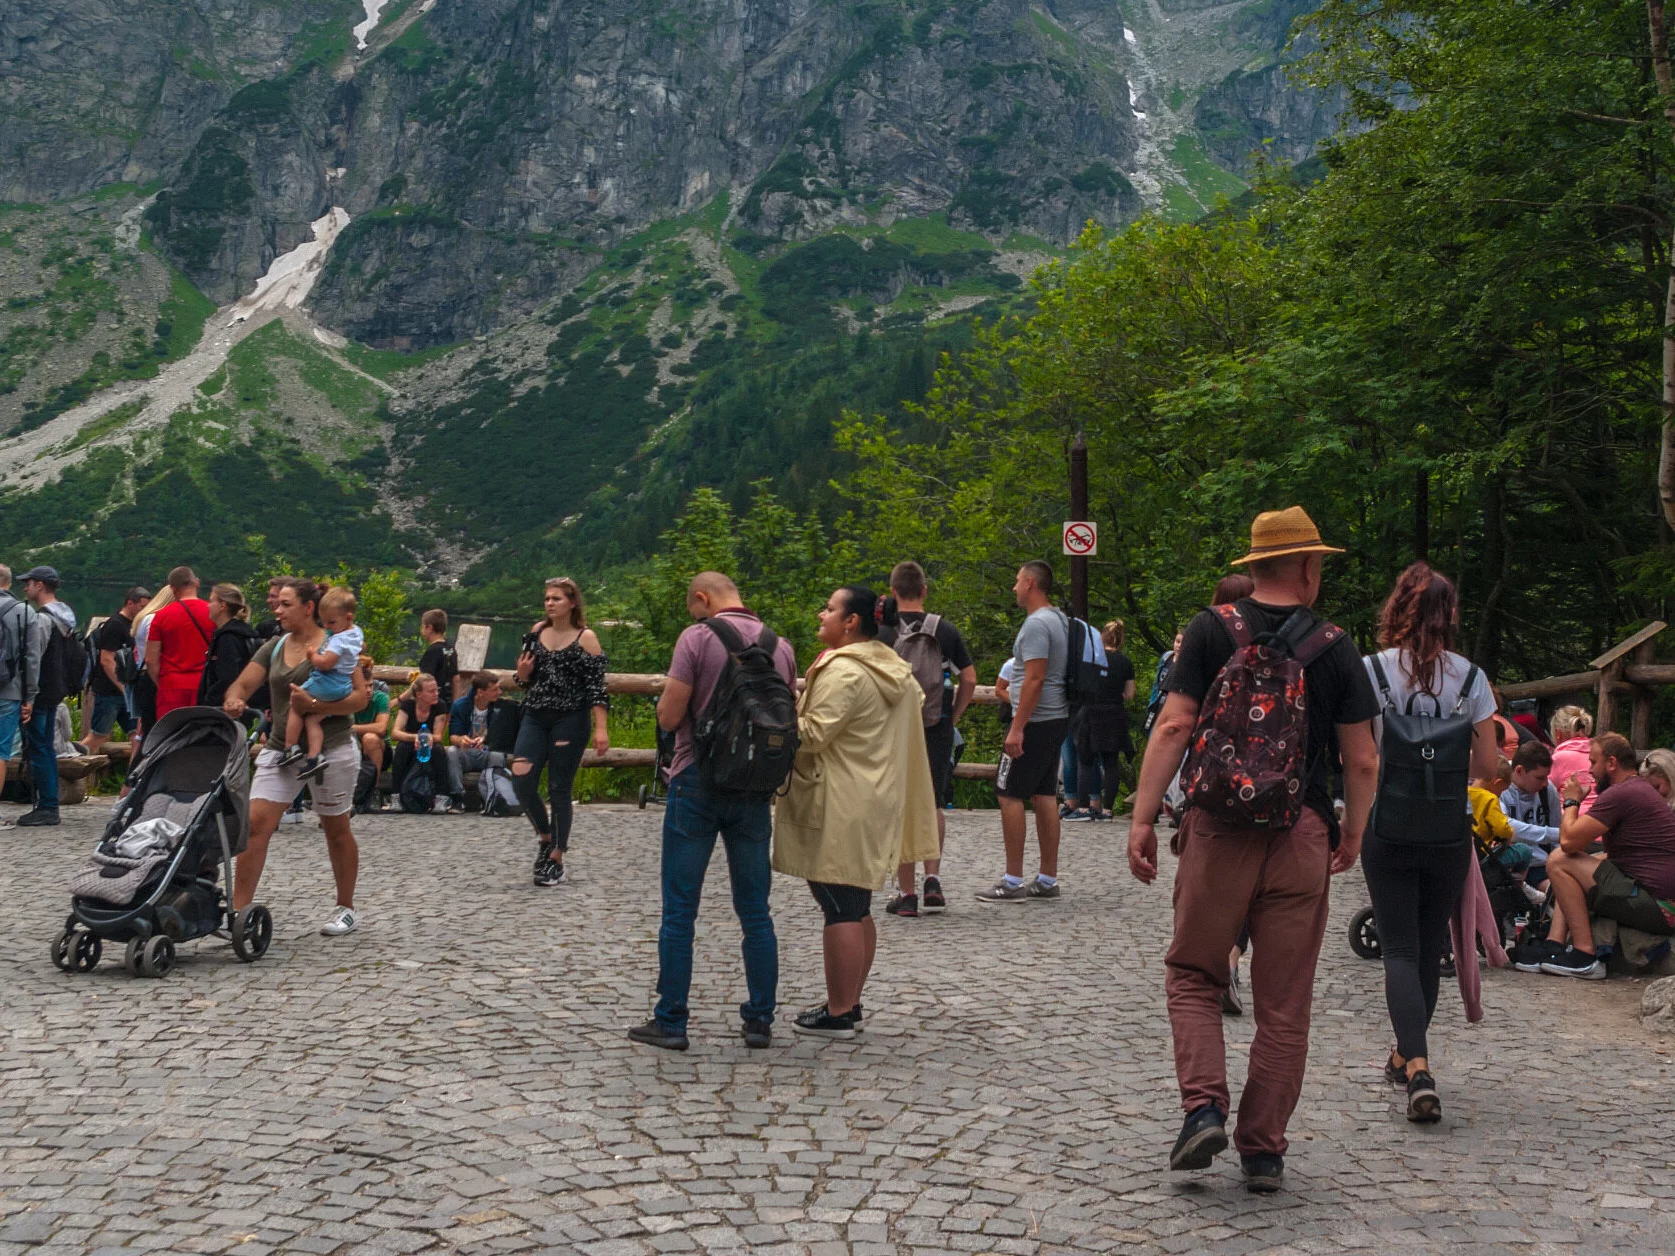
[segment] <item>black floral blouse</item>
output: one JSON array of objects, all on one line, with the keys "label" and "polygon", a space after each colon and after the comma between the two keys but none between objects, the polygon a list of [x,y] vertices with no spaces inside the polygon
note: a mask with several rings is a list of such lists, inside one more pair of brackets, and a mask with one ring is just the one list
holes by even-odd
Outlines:
[{"label": "black floral blouse", "polygon": [[531,644],[534,666],[526,691],[526,706],[559,711],[571,711],[598,706],[608,706],[605,655],[592,655],[581,647],[579,640],[557,651],[549,650],[537,640]]}]

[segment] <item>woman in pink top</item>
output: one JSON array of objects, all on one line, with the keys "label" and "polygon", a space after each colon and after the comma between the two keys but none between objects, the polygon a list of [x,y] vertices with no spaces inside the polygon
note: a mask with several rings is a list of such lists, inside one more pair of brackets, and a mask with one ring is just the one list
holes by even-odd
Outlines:
[{"label": "woman in pink top", "polygon": [[1569,705],[1557,709],[1550,721],[1550,732],[1554,746],[1550,780],[1560,791],[1574,774],[1586,785],[1588,791],[1580,809],[1584,815],[1591,810],[1597,797],[1589,764],[1589,751],[1594,725],[1591,715],[1579,706]]}]

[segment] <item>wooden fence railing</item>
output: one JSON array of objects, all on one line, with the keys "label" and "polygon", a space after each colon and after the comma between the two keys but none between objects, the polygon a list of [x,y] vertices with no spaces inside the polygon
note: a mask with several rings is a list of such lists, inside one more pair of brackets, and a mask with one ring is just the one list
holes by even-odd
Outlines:
[{"label": "wooden fence railing", "polygon": [[1663,621],[1653,621],[1591,662],[1587,671],[1503,685],[1499,688],[1504,699],[1553,698],[1592,692],[1596,696],[1595,727],[1601,732],[1615,729],[1620,699],[1625,693],[1630,699],[1630,743],[1644,750],[1650,742],[1651,710],[1655,688],[1675,683],[1675,664],[1655,662],[1656,638],[1669,626]]}]

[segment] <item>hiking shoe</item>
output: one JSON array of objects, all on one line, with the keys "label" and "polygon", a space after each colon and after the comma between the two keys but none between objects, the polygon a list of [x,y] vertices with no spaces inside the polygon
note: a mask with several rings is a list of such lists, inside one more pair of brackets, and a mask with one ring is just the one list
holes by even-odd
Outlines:
[{"label": "hiking shoe", "polygon": [[1169,1164],[1170,1170],[1196,1170],[1210,1167],[1215,1156],[1228,1147],[1224,1115],[1217,1105],[1210,1103],[1199,1107],[1186,1117],[1176,1143],[1170,1154]]},{"label": "hiking shoe", "polygon": [[1394,1050],[1388,1056],[1383,1068],[1384,1077],[1390,1084],[1406,1086],[1408,1080],[1405,1065],[1397,1065],[1396,1060],[1396,1054]]},{"label": "hiking shoe", "polygon": [[890,900],[885,909],[888,914],[904,917],[915,918],[919,916],[918,896],[914,894],[899,894]]},{"label": "hiking shoe", "polygon": [[1282,1188],[1284,1175],[1284,1160],[1282,1155],[1268,1153],[1241,1155],[1241,1165],[1243,1170],[1246,1190],[1254,1194],[1274,1193]]},{"label": "hiking shoe", "polygon": [[642,1024],[631,1027],[627,1032],[628,1038],[634,1042],[667,1050],[686,1051],[690,1045],[686,1032],[669,1030],[658,1022],[655,1017]]},{"label": "hiking shoe", "polygon": [[797,1015],[793,1023],[794,1032],[806,1035],[834,1039],[851,1039],[857,1034],[856,1024],[851,1018],[851,1014],[835,1016],[829,1013],[827,1005],[823,1004]]},{"label": "hiking shoe", "polygon": [[1541,962],[1540,970],[1548,974],[1581,978],[1589,980],[1600,980],[1606,977],[1606,968],[1595,953],[1579,951],[1572,945]]},{"label": "hiking shoe", "polygon": [[342,936],[355,931],[358,926],[358,917],[352,908],[339,905],[320,930],[321,935],[333,937]]},{"label": "hiking shoe", "polygon": [[1223,990],[1220,997],[1221,1009],[1224,1014],[1232,1016],[1242,1016],[1244,1011],[1241,995],[1241,986],[1238,966],[1234,965],[1230,970],[1229,983]]},{"label": "hiking shoe", "polygon": [[1027,884],[1026,888],[1028,901],[1035,901],[1056,899],[1061,896],[1061,887],[1056,881],[1050,885],[1045,884],[1038,877]]},{"label": "hiking shoe", "polygon": [[755,1020],[744,1022],[741,1028],[741,1035],[747,1048],[756,1049],[764,1049],[772,1046],[772,1032],[770,1023],[766,1021]]},{"label": "hiking shoe", "polygon": [[976,891],[975,897],[981,901],[991,903],[1019,903],[1027,901],[1030,896],[1030,885],[1022,883],[1016,886],[1009,886],[1003,878],[988,889]]},{"label": "hiking shoe", "polygon": [[946,900],[938,877],[928,875],[924,880],[921,899],[921,911],[925,914],[940,914],[946,911]]},{"label": "hiking shoe", "polygon": [[306,753],[305,748],[300,745],[292,745],[283,750],[276,761],[276,766],[286,767],[303,759]]},{"label": "hiking shoe", "polygon": [[1407,1082],[1407,1119],[1414,1123],[1435,1123],[1441,1120],[1442,1107],[1433,1077],[1428,1071],[1418,1070]]},{"label": "hiking shoe", "polygon": [[1528,973],[1541,973],[1543,963],[1563,955],[1565,947],[1548,939],[1531,939],[1520,943],[1515,952],[1513,966],[1517,971]]},{"label": "hiking shoe", "polygon": [[18,817],[15,824],[19,827],[58,826],[61,822],[58,809],[47,809],[38,807]]},{"label": "hiking shoe", "polygon": [[322,756],[312,756],[304,759],[302,767],[298,770],[298,781],[307,781],[315,779],[323,775],[327,764]]},{"label": "hiking shoe", "polygon": [[565,871],[562,863],[554,860],[549,857],[538,863],[534,871],[533,884],[539,887],[551,887],[563,884],[565,880]]}]

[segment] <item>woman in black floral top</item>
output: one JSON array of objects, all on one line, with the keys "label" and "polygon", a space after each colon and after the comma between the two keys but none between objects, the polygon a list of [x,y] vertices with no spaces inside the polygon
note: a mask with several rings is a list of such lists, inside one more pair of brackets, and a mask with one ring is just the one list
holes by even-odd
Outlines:
[{"label": "woman in black floral top", "polygon": [[[544,603],[547,618],[533,625],[517,663],[516,674],[527,695],[514,748],[511,767],[516,795],[536,830],[539,844],[533,878],[536,886],[557,886],[566,879],[563,864],[572,822],[572,786],[581,758],[590,741],[594,750],[602,754],[609,748],[604,652],[595,634],[587,628],[579,586],[566,577],[546,580]],[[540,796],[539,782],[543,765],[547,770],[551,817]]]}]

